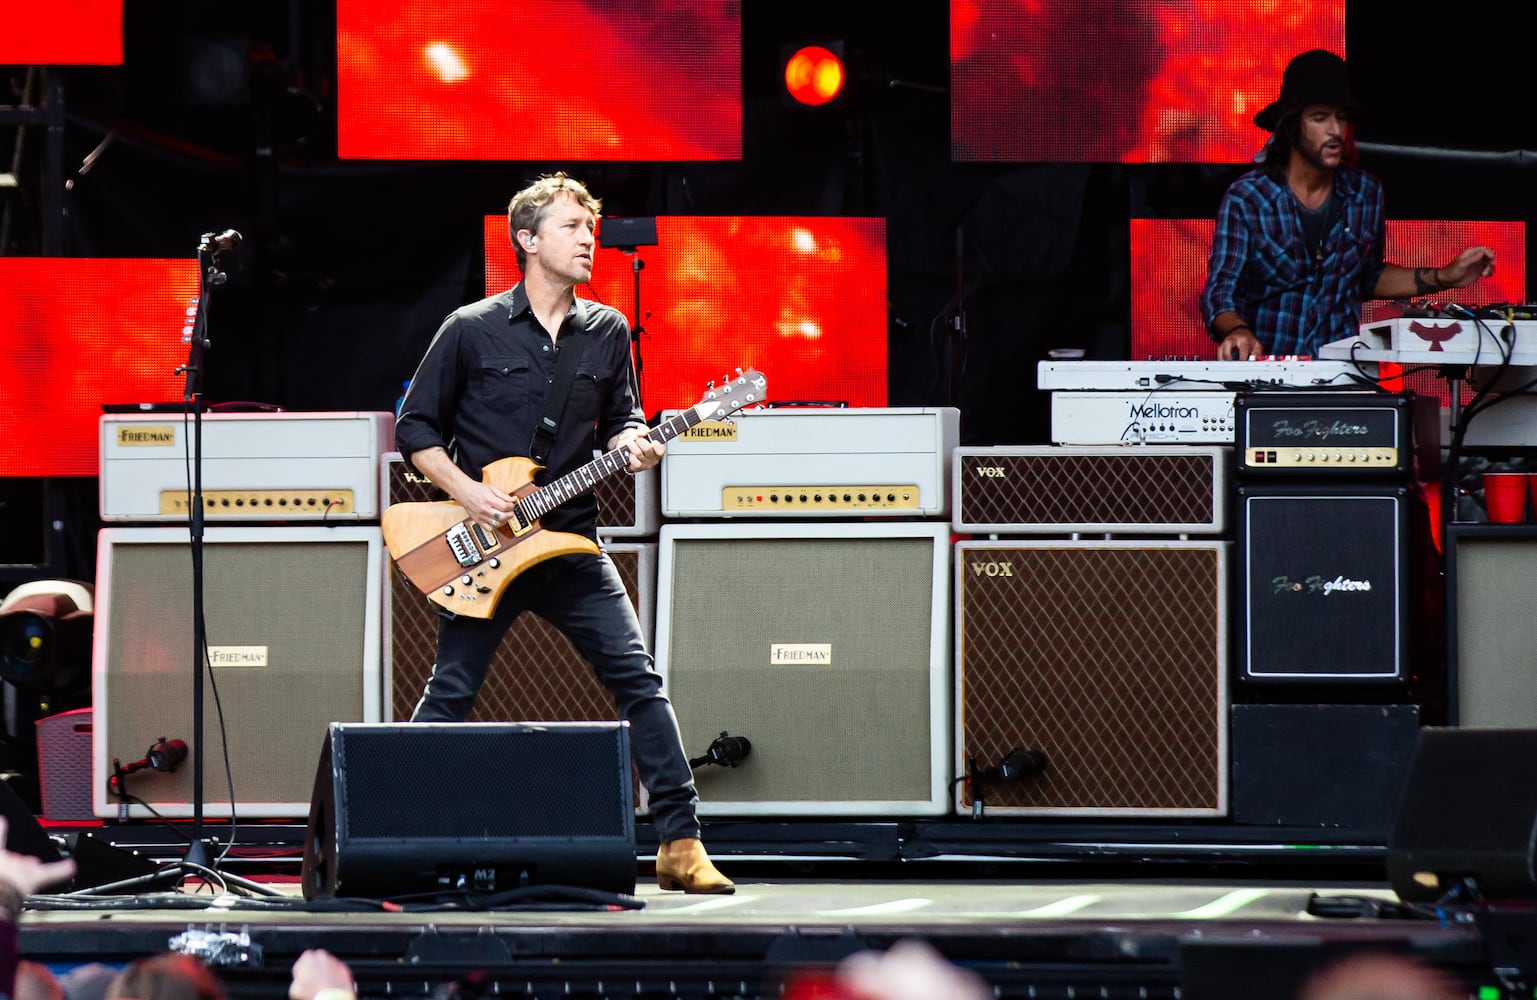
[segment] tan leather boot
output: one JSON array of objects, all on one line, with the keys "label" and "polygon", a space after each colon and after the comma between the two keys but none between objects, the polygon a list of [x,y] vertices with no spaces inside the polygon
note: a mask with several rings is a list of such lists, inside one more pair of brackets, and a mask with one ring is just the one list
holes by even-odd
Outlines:
[{"label": "tan leather boot", "polygon": [[732,894],[735,890],[734,883],[719,872],[714,866],[700,840],[696,838],[681,838],[662,843],[657,856],[656,869],[659,888],[666,890],[681,890],[686,893],[703,894]]}]

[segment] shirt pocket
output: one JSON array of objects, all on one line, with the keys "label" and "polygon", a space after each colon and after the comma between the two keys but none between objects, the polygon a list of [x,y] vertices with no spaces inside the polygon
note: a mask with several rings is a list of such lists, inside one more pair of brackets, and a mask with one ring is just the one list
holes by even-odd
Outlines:
[{"label": "shirt pocket", "polygon": [[1264,284],[1287,287],[1300,283],[1305,278],[1305,268],[1298,248],[1276,239],[1266,232],[1256,242],[1256,258]]},{"label": "shirt pocket", "polygon": [[530,360],[522,357],[500,356],[481,358],[474,375],[472,396],[490,411],[501,414],[513,414],[528,403],[531,373]]},{"label": "shirt pocket", "polygon": [[582,363],[577,366],[573,379],[566,411],[578,415],[584,421],[597,421],[601,415],[602,401],[606,399],[609,388],[609,374],[599,365],[591,363]]},{"label": "shirt pocket", "polygon": [[1342,234],[1337,250],[1339,257],[1338,273],[1354,277],[1359,275],[1372,248],[1373,242],[1370,236],[1350,231]]}]

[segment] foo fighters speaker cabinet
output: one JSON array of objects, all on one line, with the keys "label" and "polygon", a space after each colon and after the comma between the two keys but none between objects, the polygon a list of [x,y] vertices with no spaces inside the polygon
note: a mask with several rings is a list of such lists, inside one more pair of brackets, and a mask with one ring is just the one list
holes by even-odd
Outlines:
[{"label": "foo fighters speaker cabinet", "polygon": [[[379,722],[381,702],[380,642],[383,547],[379,528],[363,526],[213,527],[205,530],[203,597],[208,669],[204,671],[204,815],[291,818],[308,813],[316,749],[332,722]],[[144,804],[124,803],[107,792],[115,761],[127,769],[161,738],[193,744],[194,629],[192,563],[186,528],[107,528],[99,534],[93,668],[93,806],[97,817],[149,817],[149,806],[162,816],[192,815],[192,760],[167,773],[143,766],[122,778],[123,791]],[[226,751],[235,791],[232,803],[223,763]]]},{"label": "foo fighters speaker cabinet", "polygon": [[1243,680],[1285,683],[1322,682],[1391,683],[1405,679],[1409,625],[1407,611],[1409,494],[1407,488],[1346,485],[1293,486],[1247,485],[1238,488],[1237,518],[1238,564],[1236,575],[1237,651]]},{"label": "foo fighters speaker cabinet", "polygon": [[695,771],[702,815],[937,815],[946,812],[949,781],[949,525],[923,522],[775,524],[665,524],[660,534],[656,654],[691,758],[703,757],[722,732],[749,740],[751,752],[734,766],[700,765]]},{"label": "foo fighters speaker cabinet", "polygon": [[[1228,543],[1220,541],[1042,541],[962,541],[955,544],[956,773],[974,778],[957,786],[957,808],[1018,815],[1117,817],[1205,817],[1225,815],[1228,809],[1228,719],[1226,565]],[[1016,749],[1037,752],[1040,766],[1013,777],[988,776]]]}]

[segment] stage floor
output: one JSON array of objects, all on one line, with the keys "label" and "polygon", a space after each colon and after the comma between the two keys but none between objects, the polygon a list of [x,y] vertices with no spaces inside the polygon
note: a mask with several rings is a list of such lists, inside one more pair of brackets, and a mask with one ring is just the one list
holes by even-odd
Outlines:
[{"label": "stage floor", "polygon": [[493,910],[471,910],[465,901],[445,905],[409,904],[403,912],[386,912],[377,901],[304,901],[292,877],[251,879],[274,896],[219,892],[204,886],[116,897],[43,896],[22,917],[23,954],[59,968],[90,961],[120,962],[169,947],[201,951],[216,961],[231,996],[283,997],[290,964],[304,948],[324,947],[351,963],[364,996],[426,996],[470,972],[480,972],[479,993],[528,997],[775,997],[800,973],[829,966],[845,954],[922,936],[947,957],[982,974],[1000,998],[1288,998],[1303,972],[1333,956],[1364,947],[1412,953],[1459,974],[1472,990],[1490,987],[1509,997],[1521,984],[1497,975],[1479,922],[1408,911],[1382,883],[1316,884],[1274,880],[1052,879],[1015,874],[946,878],[940,865],[915,878],[776,878],[773,863],[720,860],[739,885],[734,896],[689,896],[657,890],[648,864],[639,865],[636,892],[622,906],[534,898]]}]

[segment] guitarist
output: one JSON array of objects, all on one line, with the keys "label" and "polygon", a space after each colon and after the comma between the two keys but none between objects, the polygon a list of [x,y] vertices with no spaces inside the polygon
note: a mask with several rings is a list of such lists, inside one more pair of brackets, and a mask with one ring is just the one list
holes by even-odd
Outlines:
[{"label": "guitarist", "polygon": [[[666,446],[650,441],[635,392],[628,322],[613,308],[575,297],[575,287],[591,279],[599,203],[582,184],[560,173],[542,176],[514,196],[509,205],[510,233],[523,280],[510,290],[455,310],[440,326],[411,382],[397,423],[396,446],[414,467],[443,490],[479,523],[494,531],[512,512],[515,498],[481,479],[484,466],[507,456],[527,456],[547,468],[537,481],[551,480],[589,461],[597,440],[611,450],[628,447],[630,474],[658,465]],[[568,636],[615,698],[622,717],[630,723],[635,765],[646,788],[661,845],[656,864],[659,886],[694,893],[732,893],[735,885],[714,867],[699,838],[697,795],[676,719],[621,579],[606,554],[563,555],[534,564],[510,581],[490,620],[444,614],[439,627],[436,661],[411,721],[455,722],[467,719],[500,641],[521,611],[534,611]],[[597,499],[587,491],[544,515],[543,527],[596,538]],[[547,395],[558,397],[562,382],[569,387],[563,409],[547,405]],[[559,362],[564,352],[576,352],[563,376]]]}]

